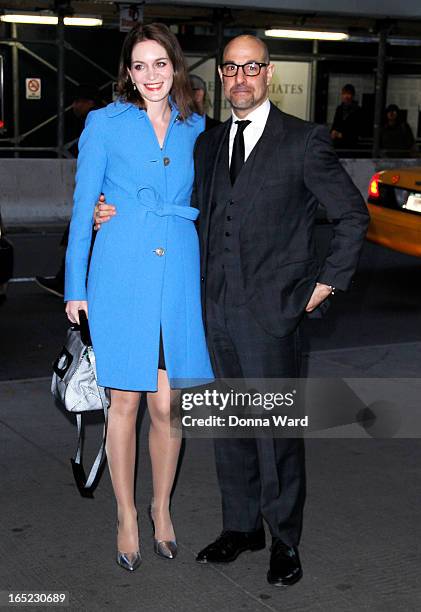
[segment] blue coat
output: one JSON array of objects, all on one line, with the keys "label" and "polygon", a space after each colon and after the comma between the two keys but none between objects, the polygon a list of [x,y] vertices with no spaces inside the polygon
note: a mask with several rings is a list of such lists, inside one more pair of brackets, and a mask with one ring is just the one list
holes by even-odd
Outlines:
[{"label": "blue coat", "polygon": [[[73,211],[66,259],[65,300],[88,300],[90,330],[96,357],[99,383],[107,388],[156,391],[160,329],[161,325],[167,373],[173,388],[198,384],[214,378],[206,345],[200,302],[199,244],[194,221],[200,213],[190,205],[194,173],[193,150],[197,136],[204,130],[204,119],[196,114],[182,122],[174,105],[162,151],[147,112],[129,103],[118,101],[89,114],[85,129],[80,138]],[[108,203],[116,204],[117,215],[102,226],[96,237],[86,286],[86,277],[89,255],[94,206],[102,191]]]}]

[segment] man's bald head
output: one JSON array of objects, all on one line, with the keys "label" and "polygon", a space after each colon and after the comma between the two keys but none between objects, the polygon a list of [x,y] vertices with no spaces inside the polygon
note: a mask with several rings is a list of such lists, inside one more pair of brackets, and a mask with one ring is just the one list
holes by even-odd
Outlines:
[{"label": "man's bald head", "polygon": [[[274,71],[274,65],[270,64],[268,48],[262,40],[253,35],[242,35],[234,38],[225,46],[222,63],[224,67],[219,67],[219,72],[222,82],[225,96],[238,118],[243,119],[268,98],[269,87]],[[252,66],[252,70],[244,70],[246,65]],[[228,71],[227,65],[231,65]]]},{"label": "man's bald head", "polygon": [[268,47],[264,41],[253,35],[240,35],[230,40],[225,47],[223,55],[223,61],[229,61],[231,52],[235,53],[238,48],[245,48],[251,53],[257,53],[259,57],[255,58],[265,63],[269,63],[270,59]]}]

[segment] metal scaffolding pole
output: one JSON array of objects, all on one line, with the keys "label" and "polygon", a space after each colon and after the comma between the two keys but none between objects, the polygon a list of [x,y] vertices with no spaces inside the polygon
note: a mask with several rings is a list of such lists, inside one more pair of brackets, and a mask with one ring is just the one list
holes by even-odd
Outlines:
[{"label": "metal scaffolding pole", "polygon": [[218,67],[222,61],[224,37],[224,26],[222,17],[217,10],[216,15],[217,19],[215,20],[216,34],[215,74],[214,87],[214,119],[221,120],[221,100],[222,90],[221,83],[218,71]]},{"label": "metal scaffolding pole", "polygon": [[315,122],[316,108],[316,102],[317,80],[318,62],[317,57],[319,49],[319,44],[318,40],[313,40],[313,58],[311,64],[311,90],[310,113],[310,120]]},{"label": "metal scaffolding pole", "polygon": [[[11,142],[13,147],[2,147],[2,150],[14,151],[15,157],[19,156],[18,151],[58,151],[62,157],[72,157],[68,150],[74,141],[64,143],[64,114],[70,110],[72,105],[64,106],[64,85],[66,81],[79,86],[79,82],[64,73],[64,52],[58,63],[58,68],[33,51],[17,40],[17,31],[16,24],[12,24],[11,32],[12,38],[8,39],[0,39],[0,44],[8,45],[12,50],[13,90],[14,136],[0,138],[0,142]],[[58,112],[23,133],[20,133],[19,112],[19,52],[27,54],[38,62],[57,73],[57,104]],[[24,147],[20,146],[25,138],[52,122],[57,120],[57,140],[60,145],[60,134],[63,133],[63,140],[61,148],[53,147]],[[64,51],[73,52],[79,57],[95,67],[99,71],[111,78],[98,88],[103,90],[116,80],[116,76],[64,41]],[[46,44],[58,46],[59,33],[54,41],[40,41]],[[64,113],[60,115],[60,104],[59,93],[61,89],[63,93],[63,104],[62,109]],[[208,57],[214,57],[213,53]],[[62,83],[60,88],[60,79]]]},{"label": "metal scaffolding pole", "polygon": [[377,61],[376,81],[375,86],[375,101],[374,124],[374,137],[372,154],[373,158],[378,158],[380,154],[381,125],[385,100],[386,82],[386,49],[387,45],[388,29],[383,27],[379,32],[378,52]]},{"label": "metal scaffolding pole", "polygon": [[57,36],[58,57],[57,72],[57,149],[58,157],[63,157],[64,137],[65,98],[65,53],[64,30],[64,15],[60,10],[58,15]]},{"label": "metal scaffolding pole", "polygon": [[[20,113],[19,112],[19,64],[18,47],[17,42],[14,42],[12,49],[12,69],[13,91],[13,143],[17,146],[19,142],[20,125],[19,120]],[[13,40],[17,41],[17,23],[11,23],[11,35]],[[15,151],[14,157],[19,157],[19,153]]]}]

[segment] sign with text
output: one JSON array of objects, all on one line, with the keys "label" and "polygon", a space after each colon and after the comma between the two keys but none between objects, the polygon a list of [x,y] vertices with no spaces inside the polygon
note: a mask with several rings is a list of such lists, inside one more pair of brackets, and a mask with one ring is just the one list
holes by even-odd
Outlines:
[{"label": "sign with text", "polygon": [[26,90],[26,99],[34,99],[38,100],[41,99],[41,78],[25,78]]}]

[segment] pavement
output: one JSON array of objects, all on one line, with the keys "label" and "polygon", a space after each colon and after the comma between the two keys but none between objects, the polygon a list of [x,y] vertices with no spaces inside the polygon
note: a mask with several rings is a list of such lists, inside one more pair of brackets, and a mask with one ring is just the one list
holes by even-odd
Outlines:
[{"label": "pavement", "polygon": [[[303,580],[289,589],[272,588],[265,580],[270,550],[242,554],[235,563],[225,566],[195,564],[195,554],[218,534],[221,526],[219,493],[216,480],[211,440],[187,439],[179,478],[173,500],[173,518],[179,544],[179,556],[173,561],[162,560],[153,554],[151,529],[145,512],[151,495],[150,464],[147,449],[148,416],[144,414],[138,445],[137,501],[139,513],[143,565],[133,574],[124,571],[114,562],[116,510],[107,467],[92,499],[81,498],[74,485],[69,460],[75,450],[76,430],[69,417],[53,404],[49,391],[50,378],[0,382],[0,462],[2,477],[2,498],[0,591],[68,591],[70,600],[69,609],[77,611],[118,610],[155,612],[272,610],[309,611],[417,611],[421,604],[421,589],[417,569],[421,563],[419,510],[421,445],[418,439],[373,439],[367,434],[356,439],[309,439],[306,443],[308,485],[304,530],[300,550],[304,571]],[[88,463],[100,434],[100,425],[88,425],[86,458]]]},{"label": "pavement", "polygon": [[[143,565],[134,573],[125,572],[115,563],[115,503],[107,467],[103,473],[93,499],[83,499],[75,489],[69,459],[75,451],[76,431],[72,418],[53,403],[50,393],[50,363],[63,340],[66,325],[61,301],[45,294],[30,281],[11,283],[7,302],[0,308],[0,335],[2,360],[0,366],[0,468],[1,472],[0,591],[68,591],[71,611],[183,612],[198,611],[240,612],[245,611],[337,612],[344,611],[415,612],[421,608],[421,586],[417,572],[421,563],[419,507],[421,490],[421,444],[416,431],[403,437],[373,437],[368,430],[352,425],[306,441],[307,487],[304,528],[300,549],[305,577],[297,584],[287,589],[272,587],[266,581],[269,558],[269,536],[266,550],[243,554],[233,564],[203,566],[195,563],[195,554],[218,535],[221,528],[220,504],[211,439],[186,439],[179,476],[172,503],[172,513],[180,551],[176,561],[164,561],[153,554],[151,530],[146,511],[151,494],[151,473],[147,446],[148,416],[143,407],[139,415],[138,458],[136,487]],[[346,299],[342,295],[332,306],[329,320],[305,323],[309,338],[305,347],[307,375],[313,377],[411,379],[416,387],[420,380],[421,346],[419,261],[370,248],[362,261],[355,291]],[[23,279],[36,273],[52,274],[55,262],[51,255],[57,236],[45,236],[38,261],[20,252],[16,268]],[[85,455],[87,464],[95,452],[102,425],[92,422],[87,428]],[[30,235],[14,241],[31,241]]]}]

